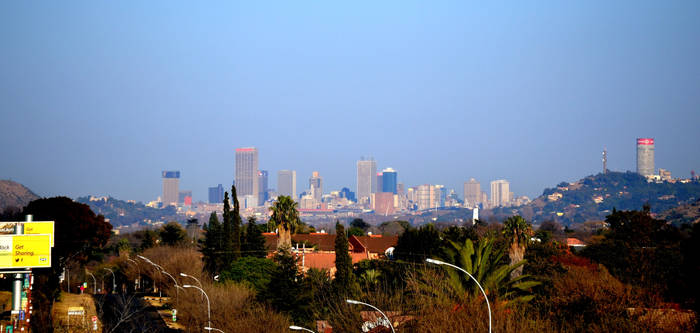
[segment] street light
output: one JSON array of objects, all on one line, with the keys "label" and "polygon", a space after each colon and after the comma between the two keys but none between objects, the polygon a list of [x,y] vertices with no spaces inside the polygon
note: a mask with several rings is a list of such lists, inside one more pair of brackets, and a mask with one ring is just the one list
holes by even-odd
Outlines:
[{"label": "street light", "polygon": [[93,284],[93,294],[96,294],[96,279],[92,273],[86,271],[86,273],[90,275],[92,278],[94,283]]},{"label": "street light", "polygon": [[488,310],[489,320],[489,333],[491,333],[492,320],[491,317],[491,311],[489,301],[487,295],[478,280],[468,272],[460,267],[459,267],[455,265],[438,260],[427,258],[426,262],[438,265],[446,265],[457,269],[465,273],[473,280],[474,280],[483,294],[485,298]]},{"label": "street light", "polygon": [[[139,255],[136,256],[141,259],[154,266],[159,273],[159,275],[162,275],[160,269],[162,269],[162,267],[156,264],[149,259],[143,256]],[[162,298],[162,292],[159,288],[159,298]],[[154,283],[154,288],[155,286],[155,281]]]},{"label": "street light", "polygon": [[395,331],[393,325],[389,319],[386,314],[376,307],[370,304],[354,300],[348,299],[345,301],[350,304],[363,305],[368,306],[376,310],[381,313],[389,324],[391,329],[393,333],[395,333]]},{"label": "street light", "polygon": [[203,287],[200,281],[195,277],[191,275],[190,275],[180,272],[179,275],[183,277],[188,277],[194,279],[198,284],[200,288],[204,288]]},{"label": "street light", "polygon": [[137,289],[140,289],[141,283],[140,272],[140,268],[138,264],[135,260],[128,258],[127,257],[127,261],[132,263],[136,266],[137,270],[138,278]]},{"label": "street light", "polygon": [[226,333],[225,332],[219,329],[211,327],[204,327],[205,330],[212,331],[217,331],[222,333]]},{"label": "street light", "polygon": [[182,286],[185,288],[194,288],[199,290],[206,296],[208,308],[208,323],[207,327],[211,327],[210,308],[210,302],[208,296],[205,291],[197,286],[195,286],[186,284]]},{"label": "street light", "polygon": [[107,270],[112,274],[113,278],[113,288],[112,292],[113,294],[116,290],[116,285],[114,272],[110,269],[108,268],[104,268],[102,269]]},{"label": "street light", "polygon": [[293,325],[288,327],[290,328],[288,329],[295,330],[300,330],[307,331],[313,333],[317,333],[309,329],[302,327]]}]

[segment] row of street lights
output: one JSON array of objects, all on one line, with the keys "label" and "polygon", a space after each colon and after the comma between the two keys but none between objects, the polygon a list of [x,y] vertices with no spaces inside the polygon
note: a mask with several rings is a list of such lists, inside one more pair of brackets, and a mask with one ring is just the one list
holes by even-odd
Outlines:
[{"label": "row of street lights", "polygon": [[[489,322],[489,333],[491,333],[492,325],[491,311],[490,306],[487,295],[478,280],[468,272],[460,267],[455,265],[438,260],[434,259],[426,259],[426,262],[433,264],[440,265],[444,265],[452,267],[457,269],[463,272],[469,276],[476,283],[483,294],[485,298],[488,310]],[[345,301],[350,304],[364,305],[372,308],[376,310],[381,313],[389,324],[391,329],[393,333],[395,332],[393,325],[389,319],[386,314],[376,307],[367,303],[349,299]],[[312,333],[316,333],[309,329],[299,326],[293,325],[288,328],[294,330],[298,330],[307,331]]]},{"label": "row of street lights", "polygon": [[[203,289],[201,282],[195,277],[181,272],[179,275],[183,277],[188,277],[194,279],[199,286],[184,284],[183,286],[179,286],[176,279],[159,265],[144,256],[138,255],[138,257],[157,268],[159,272],[165,273],[168,276],[173,280],[176,288],[176,307],[179,302],[178,288],[182,289],[187,288],[193,288],[198,290],[206,297],[207,303],[208,325],[204,329],[211,332],[211,331],[224,332],[211,326],[211,313],[209,297]],[[444,265],[452,267],[461,271],[469,276],[477,285],[485,298],[487,306],[489,319],[489,333],[491,333],[492,327],[492,321],[490,305],[487,294],[477,279],[467,271],[462,268],[455,265],[434,259],[426,259],[426,262],[437,265]],[[370,304],[354,300],[348,299],[345,302],[355,305],[364,305],[372,308],[379,312],[386,320],[389,323],[392,333],[396,333],[392,323],[389,319],[387,315],[378,308]],[[315,333],[314,331],[300,326],[293,325],[288,328],[294,330],[301,330]],[[111,272],[113,276],[113,288],[116,288],[114,276],[114,272],[107,268],[103,268]],[[136,264],[138,270],[140,279],[140,270],[135,260],[127,259]],[[89,272],[89,274],[95,279]]]}]

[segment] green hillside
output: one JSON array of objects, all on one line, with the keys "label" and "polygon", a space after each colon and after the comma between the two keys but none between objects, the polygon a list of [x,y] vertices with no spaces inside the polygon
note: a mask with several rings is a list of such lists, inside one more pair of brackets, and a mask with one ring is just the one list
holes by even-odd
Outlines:
[{"label": "green hillside", "polygon": [[641,209],[644,204],[649,204],[652,212],[658,214],[673,208],[700,200],[700,182],[690,182],[686,183],[676,182],[650,183],[643,177],[636,173],[630,172],[609,172],[605,174],[600,174],[589,176],[573,183],[561,183],[555,187],[545,189],[542,195],[529,204],[521,207],[496,209],[492,212],[497,215],[516,212],[535,222],[542,222],[548,220],[554,220],[566,225],[576,223],[594,220],[603,220],[614,208],[620,210],[630,210]]},{"label": "green hillside", "polygon": [[172,206],[163,209],[149,207],[139,202],[128,202],[110,197],[104,198],[98,198],[84,197],[80,197],[75,201],[89,205],[96,214],[100,214],[107,218],[113,226],[128,225],[136,223],[140,225],[145,225],[149,222],[165,221],[177,221],[178,217],[176,213],[176,208]]}]

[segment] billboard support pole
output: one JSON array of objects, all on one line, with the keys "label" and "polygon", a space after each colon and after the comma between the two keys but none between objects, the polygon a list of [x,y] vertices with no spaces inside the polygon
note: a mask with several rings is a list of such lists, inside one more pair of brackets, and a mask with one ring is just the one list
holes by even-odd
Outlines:
[{"label": "billboard support pole", "polygon": [[[22,286],[23,274],[15,274],[15,278],[13,282],[13,302],[12,311],[21,311],[21,298]],[[15,235],[22,235],[24,230],[23,229],[23,223],[16,223],[15,228]],[[31,214],[26,216],[26,222],[31,222],[33,218]]]}]

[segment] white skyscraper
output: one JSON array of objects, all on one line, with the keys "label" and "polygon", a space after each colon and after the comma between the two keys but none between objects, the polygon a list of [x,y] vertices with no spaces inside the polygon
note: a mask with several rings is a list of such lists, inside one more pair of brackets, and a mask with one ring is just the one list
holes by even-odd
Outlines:
[{"label": "white skyscraper", "polygon": [[490,202],[492,207],[510,206],[510,195],[509,182],[505,180],[495,180],[490,183],[491,187],[491,198]]},{"label": "white skyscraper", "polygon": [[259,196],[258,175],[258,152],[256,148],[250,147],[248,148],[237,148],[235,154],[235,183],[237,194],[239,201],[242,201],[246,195],[254,195],[256,202]]},{"label": "white skyscraper", "polygon": [[357,198],[360,202],[364,198],[370,198],[371,194],[376,190],[376,176],[377,172],[376,161],[372,160],[361,160],[357,162]]}]

